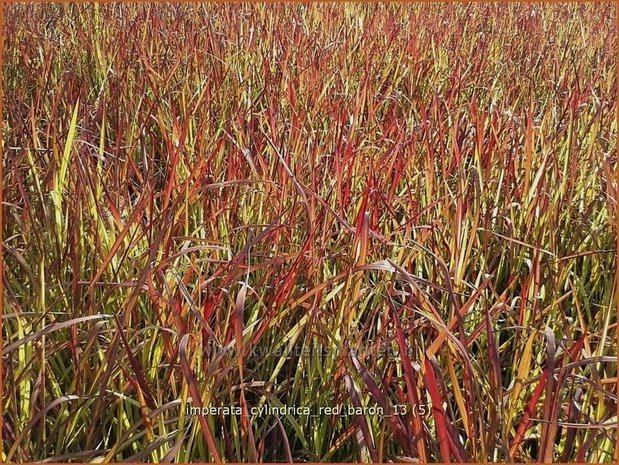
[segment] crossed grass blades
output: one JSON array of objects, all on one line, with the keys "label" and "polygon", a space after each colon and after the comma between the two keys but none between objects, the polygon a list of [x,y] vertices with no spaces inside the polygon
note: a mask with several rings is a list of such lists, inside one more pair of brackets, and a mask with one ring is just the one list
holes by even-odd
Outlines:
[{"label": "crossed grass blades", "polygon": [[[615,6],[609,5],[331,5],[21,5],[5,6],[3,163],[4,171],[3,459],[10,461],[429,461],[612,461],[617,430],[615,274],[616,156]],[[252,407],[383,407],[385,415],[251,415]],[[187,416],[187,407],[241,407],[243,415]]]}]

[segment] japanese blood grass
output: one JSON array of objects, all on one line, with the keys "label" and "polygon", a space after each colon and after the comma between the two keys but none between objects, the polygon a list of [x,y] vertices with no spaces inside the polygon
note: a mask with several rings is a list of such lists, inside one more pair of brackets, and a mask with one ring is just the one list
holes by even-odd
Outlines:
[{"label": "japanese blood grass", "polygon": [[[609,4],[314,4],[310,5],[218,4],[7,4],[3,62],[3,221],[4,268],[2,458],[8,461],[100,462],[281,461],[546,461],[613,462],[617,438],[616,205],[617,201],[615,7]],[[192,415],[188,407],[241,407],[243,415]],[[381,407],[385,415],[326,415],[330,408]],[[311,415],[258,415],[263,406],[308,408]]]}]

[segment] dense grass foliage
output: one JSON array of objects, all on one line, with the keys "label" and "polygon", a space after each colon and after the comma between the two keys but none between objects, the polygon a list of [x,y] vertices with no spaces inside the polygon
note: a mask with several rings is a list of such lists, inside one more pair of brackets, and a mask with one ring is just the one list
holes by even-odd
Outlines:
[{"label": "dense grass foliage", "polygon": [[[613,461],[617,432],[617,364],[615,287],[617,203],[615,6],[606,4],[535,5],[517,4],[121,5],[13,4],[5,7],[3,170],[4,313],[3,318],[3,459],[11,461],[502,461]],[[348,408],[382,408],[383,413],[347,414]],[[298,408],[279,415],[259,408]],[[187,406],[214,408],[193,416]],[[346,410],[338,417],[323,409],[339,406]],[[222,407],[241,409],[227,416]]]}]

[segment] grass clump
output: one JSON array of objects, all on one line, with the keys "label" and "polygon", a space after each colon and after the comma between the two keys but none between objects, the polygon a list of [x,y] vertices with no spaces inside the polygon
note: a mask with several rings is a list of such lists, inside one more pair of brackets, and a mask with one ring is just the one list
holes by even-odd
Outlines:
[{"label": "grass clump", "polygon": [[9,461],[230,461],[548,461],[613,462],[617,432],[616,257],[616,9],[612,5],[382,4],[207,4],[12,4],[5,7],[3,134],[3,459]]}]

